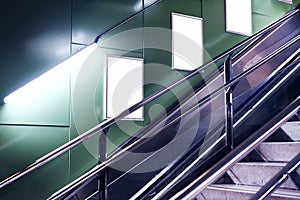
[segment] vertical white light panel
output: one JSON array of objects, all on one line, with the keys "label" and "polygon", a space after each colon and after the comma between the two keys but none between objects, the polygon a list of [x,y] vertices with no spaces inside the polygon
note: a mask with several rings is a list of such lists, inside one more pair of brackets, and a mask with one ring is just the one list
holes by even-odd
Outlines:
[{"label": "vertical white light panel", "polygon": [[[106,83],[107,81],[106,94],[106,117],[111,118],[115,117],[125,110],[137,103],[143,100],[143,59],[108,55],[107,58]],[[141,108],[127,116],[126,119],[143,120],[143,108]]]},{"label": "vertical white light panel", "polygon": [[226,31],[243,35],[250,36],[252,35],[252,11],[251,0],[226,0]]},{"label": "vertical white light panel", "polygon": [[172,68],[179,70],[193,70],[197,68],[203,64],[203,25],[202,18],[195,17],[176,13],[172,13],[172,43],[173,59]]}]

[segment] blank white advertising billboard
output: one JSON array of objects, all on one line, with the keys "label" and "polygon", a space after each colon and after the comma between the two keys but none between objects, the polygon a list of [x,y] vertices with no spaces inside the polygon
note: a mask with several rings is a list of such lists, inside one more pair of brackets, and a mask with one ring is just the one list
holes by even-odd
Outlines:
[{"label": "blank white advertising billboard", "polygon": [[172,13],[172,53],[173,57],[172,68],[178,70],[189,70],[187,71],[193,70],[197,68],[203,64],[203,23],[202,18],[191,16],[176,13]]},{"label": "blank white advertising billboard", "polygon": [[[112,118],[118,116],[122,112],[139,102],[143,100],[143,59],[130,57],[123,57],[119,56],[107,55],[107,59],[106,82],[107,85],[106,90],[106,118]],[[143,120],[143,108],[140,108],[126,117],[126,119]]]},{"label": "blank white advertising billboard", "polygon": [[253,35],[252,34],[252,7],[251,0],[226,0],[226,31],[234,33],[249,36]]}]

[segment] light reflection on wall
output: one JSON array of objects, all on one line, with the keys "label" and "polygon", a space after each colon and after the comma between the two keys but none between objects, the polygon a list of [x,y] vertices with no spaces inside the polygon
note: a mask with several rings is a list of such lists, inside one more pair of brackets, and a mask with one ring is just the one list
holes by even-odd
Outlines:
[{"label": "light reflection on wall", "polygon": [[50,70],[38,77],[19,89],[4,98],[4,103],[8,104],[9,103],[22,103],[22,104],[35,99],[37,94],[39,90],[43,90],[45,89],[54,82],[56,81],[57,77],[61,76],[62,74],[69,73],[72,66],[77,65],[79,64],[77,63],[83,63],[90,53],[97,48],[97,44],[93,44],[67,59]]}]

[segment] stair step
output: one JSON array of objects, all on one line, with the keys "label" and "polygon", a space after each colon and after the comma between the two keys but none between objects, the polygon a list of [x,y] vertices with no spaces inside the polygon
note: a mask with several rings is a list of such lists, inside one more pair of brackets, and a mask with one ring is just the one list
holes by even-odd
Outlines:
[{"label": "stair step", "polygon": [[[260,188],[261,187],[253,186],[238,185],[230,184],[214,184],[204,189],[201,193],[197,195],[196,199],[199,200],[241,200],[241,199],[245,200],[250,199],[252,195],[256,193]],[[298,190],[281,189],[277,189],[272,195],[272,196],[267,199],[270,200],[284,200],[282,199],[289,200],[300,199],[300,191]]]},{"label": "stair step", "polygon": [[[258,162],[240,162],[242,163],[238,163],[234,166],[227,172],[228,174],[235,184],[255,186],[260,186],[264,185],[275,175],[286,165],[286,163]],[[281,188],[293,189],[297,189],[297,187],[291,179],[287,179],[280,187]],[[297,171],[299,173],[300,171],[300,167]]]},{"label": "stair step", "polygon": [[256,149],[257,152],[267,161],[287,162],[291,161],[300,151],[300,142],[263,142],[265,143],[261,143]]},{"label": "stair step", "polygon": [[292,140],[296,141],[300,141],[300,122],[298,121],[294,121],[290,122],[286,122],[281,128]]}]

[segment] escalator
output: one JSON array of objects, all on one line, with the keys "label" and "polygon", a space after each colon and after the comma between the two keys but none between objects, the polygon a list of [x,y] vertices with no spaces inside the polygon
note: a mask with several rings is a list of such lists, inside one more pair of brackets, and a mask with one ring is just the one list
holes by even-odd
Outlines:
[{"label": "escalator", "polygon": [[[267,122],[287,105],[299,96],[299,55],[300,15],[297,9],[296,13],[290,18],[270,27],[241,45],[230,50],[218,58],[217,62],[226,60],[233,65],[230,80],[224,81],[224,74],[222,65],[205,77],[196,70],[192,72],[193,76],[187,75],[186,79],[196,76],[203,78],[194,87],[192,91],[186,93],[177,101],[169,106],[166,113],[162,113],[158,115],[126,141],[122,146],[117,146],[115,150],[107,154],[105,159],[91,170],[90,174],[75,184],[71,181],[69,190],[62,195],[64,187],[56,193],[49,199],[97,199],[101,198],[116,199],[151,199],[160,194],[162,199],[168,199],[179,190],[184,187],[230,151],[230,145],[236,146]],[[227,106],[224,102],[225,92],[231,90],[233,97],[233,128],[234,136],[232,145],[226,136],[228,118],[224,111]],[[107,131],[112,128],[115,121],[122,119],[122,116],[105,127],[101,126],[97,128]],[[172,187],[165,192],[164,189],[171,183]],[[185,175],[185,171],[193,172]],[[158,99],[163,95],[158,93]],[[167,87],[166,92],[171,91]],[[128,112],[133,112],[130,108]]]}]

